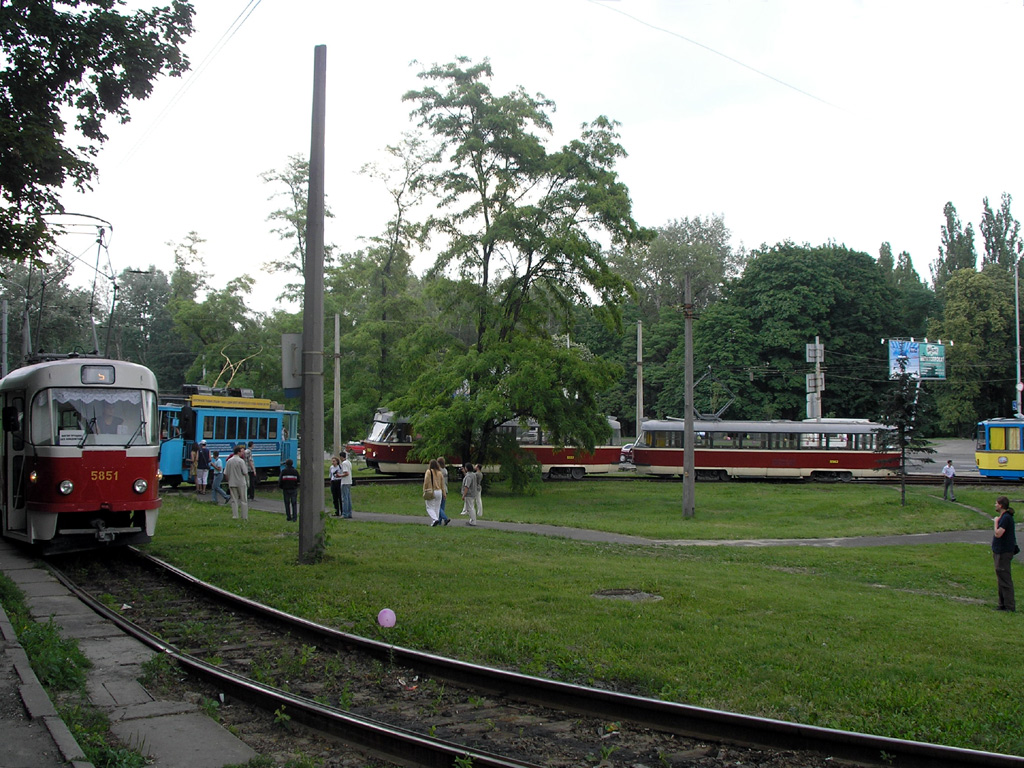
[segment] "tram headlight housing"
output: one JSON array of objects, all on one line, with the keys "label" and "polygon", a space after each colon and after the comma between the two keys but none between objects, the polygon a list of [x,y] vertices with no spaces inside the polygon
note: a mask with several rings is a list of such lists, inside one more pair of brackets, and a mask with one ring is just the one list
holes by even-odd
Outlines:
[{"label": "tram headlight housing", "polygon": [[139,478],[134,481],[133,485],[133,489],[137,494],[141,494],[145,493],[148,489],[148,482],[143,478]]},{"label": "tram headlight housing", "polygon": [[64,495],[69,495],[73,492],[74,488],[74,484],[70,479],[66,479],[61,481],[58,487],[59,492]]}]

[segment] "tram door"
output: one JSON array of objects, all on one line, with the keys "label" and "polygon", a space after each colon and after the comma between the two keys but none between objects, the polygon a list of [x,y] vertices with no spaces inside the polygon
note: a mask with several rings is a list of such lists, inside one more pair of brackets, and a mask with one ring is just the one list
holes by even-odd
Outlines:
[{"label": "tram door", "polygon": [[25,414],[25,397],[23,392],[12,391],[7,393],[2,402],[2,425],[3,429],[2,452],[0,463],[0,487],[2,487],[3,519],[3,529],[5,533],[10,532],[27,534],[27,523],[25,493],[25,442],[24,438]]}]

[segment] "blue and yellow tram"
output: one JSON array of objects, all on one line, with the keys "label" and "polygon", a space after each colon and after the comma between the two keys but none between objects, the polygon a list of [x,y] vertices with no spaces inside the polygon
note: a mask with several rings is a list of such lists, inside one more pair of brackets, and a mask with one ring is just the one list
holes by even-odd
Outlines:
[{"label": "blue and yellow tram", "polygon": [[981,476],[1009,480],[1024,480],[1024,419],[1012,418],[997,418],[980,422],[978,426],[975,459]]},{"label": "blue and yellow tram", "polygon": [[230,456],[235,445],[253,443],[252,453],[257,475],[260,480],[277,475],[286,459],[291,459],[297,463],[298,443],[297,438],[298,412],[285,410],[269,399],[251,397],[249,392],[235,390],[229,395],[195,393],[166,399],[159,407],[161,444],[160,466],[165,484],[176,487],[183,482],[194,482],[191,455],[201,440],[206,440],[209,451],[218,451],[223,462]]},{"label": "blue and yellow tram", "polygon": [[111,544],[141,544],[153,537],[160,506],[158,461],[160,446],[157,428],[157,382],[152,372],[143,366],[121,361],[70,355],[46,360],[14,370],[0,381],[0,410],[2,414],[2,439],[0,443],[0,510],[3,536],[32,545],[46,552],[81,550]]}]

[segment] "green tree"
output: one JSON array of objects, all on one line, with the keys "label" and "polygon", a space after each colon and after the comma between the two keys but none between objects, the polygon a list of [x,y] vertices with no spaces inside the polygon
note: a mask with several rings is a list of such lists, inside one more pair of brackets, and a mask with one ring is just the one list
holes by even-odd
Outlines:
[{"label": "green tree", "polygon": [[[880,402],[880,412],[879,421],[886,427],[877,432],[878,452],[887,452],[895,449],[900,452],[899,467],[901,483],[901,507],[906,505],[906,462],[909,454],[930,454],[935,452],[928,444],[921,429],[921,414],[922,408],[920,396],[921,390],[920,382],[911,377],[906,368],[906,360],[899,361],[900,373],[886,388]],[[924,458],[925,463],[932,459]]]},{"label": "green tree", "polygon": [[983,215],[980,227],[985,247],[985,254],[983,258],[983,266],[987,264],[996,264],[1011,272],[1024,251],[1024,246],[1020,234],[1020,224],[1012,215],[1010,209],[1012,198],[1009,193],[1003,193],[999,210],[994,212],[991,208],[987,196],[983,201]]},{"label": "green tree", "polygon": [[726,280],[741,274],[746,254],[734,252],[730,245],[731,234],[722,216],[675,219],[656,229],[657,237],[652,241],[615,252],[610,259],[615,270],[633,284],[644,322],[654,322],[663,308],[682,306],[685,277],[689,272],[694,303],[699,311],[719,298]]},{"label": "green tree", "polygon": [[1010,403],[1015,394],[1014,352],[1015,344],[1013,331],[1014,315],[1012,276],[993,263],[981,271],[962,270],[951,277],[946,287],[945,313],[941,322],[934,322],[929,331],[929,337],[953,341],[947,348],[947,381],[934,385],[938,423],[942,433],[967,437],[972,435],[978,420],[1009,413]]},{"label": "green tree", "polygon": [[938,256],[931,266],[933,288],[940,296],[946,284],[955,272],[962,269],[976,269],[977,258],[975,253],[973,224],[969,223],[964,228],[952,202],[946,202],[943,211],[945,219],[941,232],[941,245],[938,250]]},{"label": "green tree", "polygon": [[[871,256],[836,245],[810,247],[784,243],[753,253],[741,278],[730,283],[725,293],[725,299],[696,324],[695,337],[714,360],[722,360],[721,368],[713,366],[713,374],[722,378],[737,395],[737,410],[746,417],[775,418],[804,418],[805,412],[806,375],[813,369],[805,360],[805,346],[819,336],[826,349],[825,415],[860,418],[874,413],[885,364],[878,351],[879,339],[889,334],[896,294]],[[694,357],[698,371],[706,365],[703,358]]]},{"label": "green tree", "polygon": [[[102,128],[108,116],[127,123],[129,100],[149,97],[155,79],[162,74],[181,75],[189,65],[180,49],[192,30],[193,5],[182,0],[172,0],[170,6],[121,14],[114,0],[23,0],[0,3],[0,37],[3,65],[0,69],[0,205],[0,255],[7,260],[37,259],[54,244],[45,216],[64,211],[57,195],[67,181],[84,190],[97,172],[92,160],[107,137]],[[74,136],[69,138],[67,120],[74,118]]]},{"label": "green tree", "polygon": [[602,116],[583,127],[581,137],[550,153],[538,133],[550,133],[550,100],[530,96],[521,88],[502,96],[490,91],[491,65],[462,58],[453,63],[429,68],[419,76],[431,84],[406,94],[423,129],[438,143],[442,162],[416,180],[438,194],[438,213],[429,222],[431,235],[445,240],[431,274],[434,280],[430,295],[452,318],[441,339],[440,330],[426,335],[427,365],[408,394],[393,401],[397,410],[410,416],[422,435],[422,455],[455,451],[487,461],[498,454],[500,428],[506,420],[536,418],[555,443],[591,448],[608,434],[607,424],[596,397],[616,379],[617,370],[584,349],[556,342],[555,335],[568,329],[577,306],[597,300],[597,309],[617,321],[621,301],[628,295],[628,283],[611,269],[601,247],[602,239],[629,246],[650,236],[633,221],[628,193],[613,167],[624,154],[612,121]]},{"label": "green tree", "polygon": [[[264,172],[260,177],[264,183],[275,185],[275,191],[269,199],[285,197],[285,204],[268,215],[267,219],[278,224],[272,231],[284,241],[295,243],[287,257],[272,260],[265,265],[270,272],[296,276],[299,282],[286,283],[278,299],[301,301],[304,293],[303,275],[305,262],[309,172],[309,162],[302,155],[291,155],[284,170]],[[333,247],[325,243],[324,252],[325,271],[333,264]],[[324,212],[325,218],[333,218],[335,214],[326,206]],[[276,188],[280,185],[286,188],[282,191]]]}]

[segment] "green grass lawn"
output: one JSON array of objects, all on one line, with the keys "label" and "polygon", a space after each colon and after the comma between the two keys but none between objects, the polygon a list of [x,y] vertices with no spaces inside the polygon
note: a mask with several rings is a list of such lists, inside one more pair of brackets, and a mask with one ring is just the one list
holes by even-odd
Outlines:
[{"label": "green grass lawn", "polygon": [[[514,497],[495,487],[485,496],[483,525],[473,528],[327,520],[327,558],[314,565],[299,565],[297,529],[278,514],[251,512],[248,525],[232,520],[225,508],[172,497],[166,501],[150,551],[216,584],[317,621],[404,645],[575,682],[593,683],[672,700],[824,726],[1024,755],[1021,729],[1006,726],[1024,720],[1024,701],[1019,694],[1022,617],[994,612],[996,590],[991,556],[986,546],[963,544],[859,548],[644,546],[598,544],[486,529],[489,519],[581,526],[669,540],[834,537],[988,528],[996,489],[961,489],[957,499],[980,512],[936,500],[936,488],[910,488],[907,507],[900,507],[898,489],[854,485],[697,484],[697,518],[683,521],[679,483],[546,483],[538,496]],[[357,484],[353,493],[355,510],[425,515],[417,486],[383,487]],[[656,602],[626,602],[593,597],[600,590],[630,588],[659,596]],[[384,606],[394,609],[399,623],[391,630],[379,629],[374,618]]]}]

